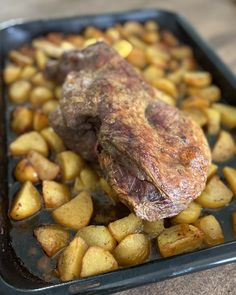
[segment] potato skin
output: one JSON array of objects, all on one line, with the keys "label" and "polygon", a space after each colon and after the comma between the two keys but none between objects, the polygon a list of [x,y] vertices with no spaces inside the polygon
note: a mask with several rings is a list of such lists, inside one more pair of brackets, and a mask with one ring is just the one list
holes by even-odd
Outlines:
[{"label": "potato skin", "polygon": [[190,224],[191,223],[195,222],[199,217],[201,213],[201,209],[202,209],[200,205],[194,202],[191,202],[188,207],[188,208],[184,210],[174,217],[172,219],[173,224],[188,223]]},{"label": "potato skin", "polygon": [[114,250],[113,252],[112,252],[119,265],[124,266],[129,266],[139,264],[143,262],[148,258],[150,251],[150,243],[147,237],[143,234],[130,234],[123,239]]}]

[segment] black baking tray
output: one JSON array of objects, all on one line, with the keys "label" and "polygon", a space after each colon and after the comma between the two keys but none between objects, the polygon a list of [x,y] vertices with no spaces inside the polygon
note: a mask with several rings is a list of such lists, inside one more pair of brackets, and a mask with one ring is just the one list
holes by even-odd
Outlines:
[{"label": "black baking tray", "polygon": [[[9,197],[15,188],[11,174],[12,163],[8,157],[7,144],[11,138],[9,127],[9,109],[5,94],[2,76],[3,67],[6,60],[8,51],[30,42],[33,38],[51,32],[78,33],[89,25],[104,29],[118,22],[122,23],[128,20],[136,20],[142,22],[150,19],[158,21],[161,27],[171,31],[184,43],[189,45],[193,48],[196,59],[201,66],[212,74],[214,83],[221,88],[223,95],[223,100],[230,104],[236,105],[236,81],[235,77],[210,48],[206,44],[184,18],[175,13],[159,10],[144,10],[102,15],[81,16],[68,18],[54,19],[47,19],[27,22],[15,21],[4,23],[0,26],[0,70],[1,74],[0,89],[0,276],[0,294],[55,294],[59,295],[70,294],[107,294],[158,281],[236,261],[236,242],[233,235],[230,222],[231,213],[236,210],[236,202],[218,211],[208,210],[211,214],[215,214],[223,227],[227,243],[217,246],[190,253],[168,258],[156,258],[141,265],[87,278],[77,280],[72,282],[51,284],[46,282],[31,274],[23,263],[17,256],[12,245],[10,233],[11,227],[7,212],[10,201]],[[28,243],[21,240],[19,247],[24,247]],[[231,162],[232,166],[236,164]]]}]

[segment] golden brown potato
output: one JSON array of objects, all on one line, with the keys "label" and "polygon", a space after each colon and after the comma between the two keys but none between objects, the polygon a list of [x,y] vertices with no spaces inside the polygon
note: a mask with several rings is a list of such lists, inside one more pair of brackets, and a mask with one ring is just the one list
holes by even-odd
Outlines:
[{"label": "golden brown potato", "polygon": [[173,57],[177,59],[183,59],[187,57],[191,57],[193,56],[193,52],[190,46],[184,45],[179,45],[177,46],[176,46],[172,48],[171,48],[170,52],[172,56]]},{"label": "golden brown potato", "polygon": [[20,76],[21,72],[21,68],[18,66],[12,64],[8,64],[5,68],[3,74],[4,78],[4,82],[7,84],[10,84],[17,80]]},{"label": "golden brown potato", "polygon": [[212,177],[213,176],[215,175],[218,169],[218,166],[216,164],[212,163],[209,168],[207,176],[207,180],[209,181]]},{"label": "golden brown potato", "polygon": [[194,223],[194,225],[200,229],[204,234],[203,240],[206,245],[211,246],[217,245],[223,243],[224,243],[224,237],[221,226],[220,225],[216,218],[212,215],[208,215],[201,218]]},{"label": "golden brown potato", "polygon": [[124,238],[130,234],[137,233],[141,231],[142,229],[142,220],[138,218],[135,214],[132,213],[128,215],[128,216],[110,223],[108,226],[108,228],[111,233],[115,239],[119,242]]},{"label": "golden brown potato", "polygon": [[198,108],[199,109],[195,108],[189,108],[184,110],[183,109],[183,113],[193,119],[198,125],[202,127],[203,126],[207,124],[207,117],[202,109]]},{"label": "golden brown potato", "polygon": [[15,220],[22,220],[29,217],[33,215],[41,209],[41,198],[39,193],[37,190],[30,181],[28,181],[23,184],[21,188],[17,193],[13,201],[13,203],[10,212],[10,217]]},{"label": "golden brown potato", "polygon": [[112,252],[115,258],[119,265],[123,266],[127,266],[136,265],[142,263],[148,258],[150,251],[150,243],[148,239],[144,234],[140,234],[136,233],[137,234],[131,234],[125,237]]},{"label": "golden brown potato", "polygon": [[45,225],[35,228],[34,230],[34,234],[36,238],[42,247],[46,254],[50,257],[54,256],[54,255],[68,244],[70,239],[70,233],[68,232],[60,226],[56,225]]},{"label": "golden brown potato", "polygon": [[27,155],[30,150],[33,150],[38,152],[45,156],[49,155],[48,154],[48,148],[46,142],[43,137],[39,133],[35,131],[32,131],[21,135],[14,140],[10,145],[10,151],[13,156],[22,156]]},{"label": "golden brown potato", "polygon": [[233,232],[235,236],[236,234],[236,212],[233,212],[232,215],[232,222]]},{"label": "golden brown potato", "polygon": [[42,107],[42,111],[46,114],[49,114],[57,109],[59,105],[59,102],[56,100],[50,100],[46,102],[45,102]]},{"label": "golden brown potato", "polygon": [[146,31],[142,36],[143,41],[147,43],[152,44],[157,43],[155,42],[159,41],[159,39],[160,37],[158,32],[154,31]]},{"label": "golden brown potato", "polygon": [[209,72],[197,71],[189,71],[184,74],[183,79],[186,84],[195,87],[204,87],[209,86],[212,80],[211,74]]},{"label": "golden brown potato", "polygon": [[223,168],[223,173],[226,179],[228,184],[229,184],[229,186],[236,197],[236,169],[227,166]]},{"label": "golden brown potato", "polygon": [[147,60],[150,64],[152,64],[164,70],[167,69],[168,65],[168,63],[170,59],[169,53],[168,53],[165,51],[158,49],[154,47],[146,46],[145,48],[145,52]]},{"label": "golden brown potato", "polygon": [[119,203],[119,200],[116,194],[108,183],[104,178],[100,178],[99,180],[99,184],[101,188],[106,194],[113,202],[115,205],[118,201]]},{"label": "golden brown potato", "polygon": [[92,225],[81,228],[78,232],[77,235],[78,235],[90,246],[97,246],[102,248],[108,251],[112,251],[116,246],[116,241],[109,231],[106,226],[100,225]]},{"label": "golden brown potato", "polygon": [[79,277],[80,275],[82,264],[82,260],[88,248],[88,247],[84,240],[78,236],[76,236],[65,249],[60,256],[58,262],[58,267],[57,267],[60,279],[63,281],[67,281],[75,279]]},{"label": "golden brown potato", "polygon": [[157,22],[152,20],[147,20],[149,21],[146,21],[144,25],[146,30],[149,31],[157,31],[159,30],[159,26]]},{"label": "golden brown potato", "polygon": [[157,78],[162,78],[164,75],[164,70],[153,65],[150,65],[144,69],[143,74],[144,79],[148,82],[152,84]]},{"label": "golden brown potato", "polygon": [[196,227],[188,224],[178,224],[166,229],[158,236],[157,241],[157,245],[159,249],[160,253],[163,257],[167,257],[193,251],[201,247],[203,240],[203,232]]},{"label": "golden brown potato", "polygon": [[210,135],[214,135],[218,133],[220,129],[220,124],[221,116],[219,112],[215,109],[211,108],[208,108],[204,110],[204,111],[207,117],[207,128],[208,132]]},{"label": "golden brown potato", "polygon": [[43,70],[45,67],[48,60],[48,58],[44,52],[40,49],[36,49],[35,52],[35,57],[36,63],[40,70]]},{"label": "golden brown potato", "polygon": [[84,166],[84,162],[81,157],[77,154],[71,151],[63,151],[57,155],[56,160],[59,164],[61,168],[62,173],[63,181],[69,181],[75,179],[77,177]]},{"label": "golden brown potato", "polygon": [[34,87],[30,94],[30,99],[29,97],[31,104],[33,104],[35,106],[40,106],[44,104],[46,102],[52,99],[53,99],[53,93],[49,88],[42,86],[36,86],[38,87]]},{"label": "golden brown potato", "polygon": [[69,201],[71,198],[70,190],[69,189],[67,185],[59,183],[54,181],[44,180],[42,186],[43,197],[46,209],[47,208],[57,208]]},{"label": "golden brown potato", "polygon": [[146,61],[146,56],[143,50],[138,48],[133,48],[133,49],[127,57],[127,61],[131,63],[134,66],[140,69],[142,69],[146,66],[147,60]]},{"label": "golden brown potato", "polygon": [[113,48],[124,58],[126,58],[131,52],[133,48],[133,47],[128,41],[124,40],[120,40],[118,41],[113,44]]},{"label": "golden brown potato", "polygon": [[32,65],[33,63],[33,58],[24,54],[23,54],[20,52],[15,50],[11,50],[9,54],[10,59],[15,63],[20,66]]},{"label": "golden brown potato", "polygon": [[156,94],[157,94],[159,99],[169,105],[175,106],[176,105],[176,101],[175,98],[174,98],[163,92],[157,89],[156,90]]},{"label": "golden brown potato", "polygon": [[59,136],[53,129],[52,127],[49,127],[42,130],[41,129],[41,134],[46,141],[53,152],[58,153],[59,153],[65,150],[65,147],[62,140]]},{"label": "golden brown potato", "polygon": [[35,75],[37,71],[37,69],[33,66],[29,65],[27,66],[26,66],[23,68],[21,73],[20,76],[21,79],[29,79]]},{"label": "golden brown potato", "polygon": [[42,50],[46,55],[46,56],[54,58],[58,58],[62,55],[63,51],[63,49],[58,46],[57,46],[51,42],[50,42],[45,39],[39,38],[41,39],[34,39],[32,43],[33,47]]},{"label": "golden brown potato", "polygon": [[56,86],[55,90],[54,91],[54,95],[57,100],[60,100],[61,99],[62,87],[60,86]]},{"label": "golden brown potato", "polygon": [[232,157],[233,157],[235,150],[235,145],[234,140],[231,134],[228,132],[224,130],[221,130],[218,137],[217,141],[214,146],[212,152],[212,160],[218,162],[223,162],[228,160]]},{"label": "golden brown potato", "polygon": [[224,206],[229,204],[232,198],[233,194],[231,190],[222,182],[218,176],[213,176],[209,181],[206,186],[206,187],[202,193],[195,201],[199,204],[204,208],[219,208],[224,207]]},{"label": "golden brown potato", "polygon": [[73,229],[78,230],[83,227],[88,225],[92,215],[93,211],[93,204],[91,196],[86,192],[81,192],[81,193],[71,200],[53,211],[52,215],[55,221],[60,224]]},{"label": "golden brown potato", "polygon": [[17,164],[14,170],[14,175],[17,181],[24,182],[29,181],[33,183],[35,183],[39,181],[39,179],[38,175],[36,171],[29,161],[26,159],[21,159]]},{"label": "golden brown potato", "polygon": [[193,96],[197,95],[200,96],[201,96],[206,99],[210,101],[208,102],[215,102],[219,100],[221,96],[221,94],[220,90],[217,86],[213,85],[206,87],[202,88],[192,87],[188,87],[187,90],[187,94]]},{"label": "golden brown potato", "polygon": [[77,177],[76,178],[74,186],[74,192],[76,192],[76,193],[83,190],[87,190],[92,192],[95,191],[98,183],[98,176],[95,171],[89,168],[85,168],[79,173],[81,174]]},{"label": "golden brown potato", "polygon": [[220,112],[221,116],[221,121],[225,126],[229,128],[233,128],[236,127],[236,107],[234,106],[227,105],[222,103],[215,103],[214,105],[213,103],[213,108],[218,111]]},{"label": "golden brown potato", "polygon": [[195,108],[199,109],[208,110],[207,108],[209,107],[209,101],[204,98],[200,96],[190,96],[183,100],[182,105],[182,109],[186,109],[191,108],[189,109]]},{"label": "golden brown potato", "polygon": [[181,80],[182,82],[183,75],[185,71],[183,68],[178,68],[174,70],[173,71],[166,75],[166,78],[176,85],[180,84]]},{"label": "golden brown potato", "polygon": [[165,78],[160,78],[153,81],[153,85],[158,89],[175,98],[177,97],[178,93],[178,92],[174,83],[169,80]]},{"label": "golden brown potato", "polygon": [[11,127],[14,132],[18,134],[23,133],[32,129],[33,123],[33,111],[30,109],[26,107],[19,107],[13,111],[11,121]]},{"label": "golden brown potato", "polygon": [[184,210],[174,217],[172,219],[173,224],[177,224],[188,223],[188,224],[193,223],[198,219],[201,213],[201,209],[202,209],[200,205],[194,202],[191,202],[188,207],[188,208]]},{"label": "golden brown potato", "polygon": [[32,77],[31,82],[36,86],[42,86],[50,89],[54,89],[55,86],[53,82],[46,79],[45,78],[42,73],[43,72],[39,72],[37,73]]},{"label": "golden brown potato", "polygon": [[36,131],[40,131],[49,125],[49,123],[48,116],[41,111],[42,110],[37,110],[34,112],[33,123],[33,129]]},{"label": "golden brown potato", "polygon": [[149,237],[154,238],[158,236],[164,229],[164,219],[160,220],[152,222],[146,220],[142,220],[143,226],[143,230]]},{"label": "golden brown potato", "polygon": [[81,272],[80,276],[83,277],[99,274],[111,271],[118,269],[118,265],[115,259],[112,254],[108,251],[96,246],[91,246],[87,251],[84,256],[82,260],[82,265]]},{"label": "golden brown potato", "polygon": [[9,88],[9,96],[12,102],[17,103],[23,103],[27,101],[29,97],[31,89],[31,85],[29,81],[24,80],[20,80],[11,84]]},{"label": "golden brown potato", "polygon": [[44,180],[52,180],[56,178],[59,173],[60,169],[59,165],[56,164],[52,162],[42,155],[36,151],[31,150],[27,155],[27,158],[36,171],[39,177],[39,179]]}]

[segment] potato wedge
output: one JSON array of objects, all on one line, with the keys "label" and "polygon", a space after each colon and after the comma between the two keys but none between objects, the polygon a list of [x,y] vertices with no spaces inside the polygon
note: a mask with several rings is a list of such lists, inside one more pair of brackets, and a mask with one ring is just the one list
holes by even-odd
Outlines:
[{"label": "potato wedge", "polygon": [[33,183],[35,183],[39,181],[39,179],[38,175],[36,171],[30,162],[26,159],[21,159],[17,164],[14,170],[14,176],[18,181],[23,182],[29,181]]},{"label": "potato wedge", "polygon": [[13,203],[10,212],[10,217],[15,220],[22,220],[31,216],[38,212],[41,208],[41,198],[39,193],[37,190],[30,181],[28,181],[23,184],[21,188],[16,195],[13,201]]},{"label": "potato wedge", "polygon": [[39,133],[35,131],[32,131],[21,135],[14,140],[10,145],[10,151],[13,156],[22,156],[27,155],[29,151],[33,150],[38,152],[45,156],[49,155],[48,154],[48,147],[46,142],[43,137]]},{"label": "potato wedge", "polygon": [[11,121],[11,127],[14,132],[18,134],[20,134],[30,130],[33,126],[33,111],[30,109],[26,107],[20,107],[18,108],[17,108],[13,111]]},{"label": "potato wedge", "polygon": [[48,80],[44,77],[42,72],[40,72],[36,73],[31,79],[31,82],[36,86],[42,86],[48,88],[52,90],[54,89],[55,85],[53,82]]},{"label": "potato wedge", "polygon": [[140,69],[143,69],[146,65],[147,63],[146,56],[143,50],[138,48],[133,48],[133,49],[129,54],[127,57],[128,62],[129,62],[134,66]]},{"label": "potato wedge", "polygon": [[211,108],[208,108],[204,110],[204,111],[207,117],[207,128],[208,134],[213,135],[217,134],[219,132],[220,128],[220,124],[221,116],[219,112],[215,109]]},{"label": "potato wedge", "polygon": [[29,65],[25,66],[22,70],[22,71],[20,75],[20,79],[29,79],[36,74],[37,70],[36,67]]},{"label": "potato wedge", "polygon": [[201,218],[194,223],[194,225],[200,229],[204,234],[203,240],[206,245],[211,246],[212,246],[224,243],[224,237],[223,232],[221,226],[217,220],[213,215],[208,215]]},{"label": "potato wedge", "polygon": [[214,85],[210,85],[210,86],[202,88],[192,87],[188,87],[187,90],[187,94],[192,96],[196,96],[195,95],[201,96],[206,99],[210,101],[208,102],[215,102],[219,100],[221,96],[221,92],[219,88],[218,87]]},{"label": "potato wedge", "polygon": [[202,193],[195,201],[199,204],[204,208],[213,208],[211,209],[224,207],[224,206],[229,204],[233,196],[233,192],[222,182],[218,176],[213,176],[209,181],[206,186],[206,187]]},{"label": "potato wedge", "polygon": [[52,99],[53,99],[53,95],[52,91],[48,88],[43,86],[36,86],[38,87],[34,87],[30,94],[30,98],[29,98],[32,105],[36,106],[40,106],[44,104],[46,102]]},{"label": "potato wedge", "polygon": [[215,103],[211,106],[216,110],[219,111],[221,115],[221,121],[225,126],[229,128],[233,128],[236,127],[236,107],[234,106],[227,105],[222,103]]},{"label": "potato wedge", "polygon": [[82,260],[82,265],[81,272],[80,276],[83,277],[99,274],[111,271],[118,269],[118,265],[115,259],[112,254],[108,251],[96,246],[91,246],[87,251],[84,256]]},{"label": "potato wedge", "polygon": [[31,85],[29,81],[24,80],[20,80],[15,82],[9,87],[9,96],[12,102],[20,104],[26,102],[29,98],[30,93],[31,89]]},{"label": "potato wedge", "polygon": [[93,204],[91,196],[86,192],[81,192],[81,193],[71,200],[53,211],[52,215],[55,221],[60,224],[72,229],[77,230],[83,227],[88,225],[92,215],[93,211]]},{"label": "potato wedge", "polygon": [[56,164],[52,162],[45,157],[41,155],[41,154],[37,152],[32,150],[27,154],[27,158],[36,171],[39,177],[39,179],[44,180],[52,180],[56,178],[59,173],[60,169],[59,165]]},{"label": "potato wedge", "polygon": [[209,181],[212,177],[213,176],[217,173],[218,167],[216,164],[212,163],[209,168],[207,176],[207,180]]},{"label": "potato wedge", "polygon": [[209,86],[212,80],[211,74],[209,72],[199,71],[189,71],[184,74],[183,79],[186,84],[195,87],[204,87]]},{"label": "potato wedge", "polygon": [[178,224],[166,229],[158,236],[157,241],[157,246],[160,252],[163,257],[167,257],[193,251],[201,247],[203,240],[203,232],[196,227],[188,224]]},{"label": "potato wedge", "polygon": [[46,102],[42,105],[42,110],[45,114],[49,114],[57,109],[59,105],[59,102],[57,100],[53,99],[54,100],[50,100]]},{"label": "potato wedge", "polygon": [[33,58],[24,54],[23,54],[20,52],[16,50],[11,50],[9,54],[10,59],[15,63],[20,66],[31,65],[33,64]]},{"label": "potato wedge", "polygon": [[164,75],[164,70],[157,67],[153,65],[149,65],[148,68],[147,66],[143,72],[144,79],[148,82],[152,84],[154,80],[155,81],[158,78],[162,78]]},{"label": "potato wedge", "polygon": [[236,169],[227,166],[223,168],[223,173],[227,181],[227,184],[228,182],[230,188],[236,197]]},{"label": "potato wedge", "polygon": [[236,212],[233,212],[232,215],[232,226],[234,235],[236,235]]},{"label": "potato wedge", "polygon": [[98,183],[98,176],[95,171],[89,168],[84,168],[80,173],[79,177],[76,177],[75,183],[74,186],[74,192],[76,192],[76,193],[83,190],[87,190],[92,192],[95,191]]},{"label": "potato wedge", "polygon": [[60,256],[58,262],[57,271],[58,269],[59,276],[62,281],[67,281],[72,280],[79,277],[81,272],[82,262],[82,260],[88,248],[88,247],[84,240],[78,236],[73,239]]},{"label": "potato wedge", "polygon": [[147,234],[152,238],[154,238],[158,236],[164,229],[164,219],[163,219],[161,220],[160,220],[152,222],[146,220],[142,220],[143,226],[143,231]]},{"label": "potato wedge", "polygon": [[188,207],[188,208],[184,210],[177,215],[171,219],[173,223],[173,224],[177,224],[188,223],[186,224],[194,223],[199,217],[201,213],[201,209],[202,209],[200,205],[194,202],[191,202]]},{"label": "potato wedge", "polygon": [[135,214],[132,213],[128,215],[128,216],[110,223],[108,226],[109,231],[110,231],[114,238],[119,242],[124,238],[129,235],[132,234],[137,233],[141,231],[143,226],[142,221],[142,220],[138,218]]},{"label": "potato wedge", "polygon": [[137,234],[131,234],[125,237],[112,252],[115,258],[119,265],[123,266],[127,266],[136,265],[142,263],[148,258],[150,251],[150,242],[147,237],[143,234]]},{"label": "potato wedge", "polygon": [[206,110],[209,106],[209,101],[204,98],[200,96],[190,96],[183,100],[182,105],[182,109],[186,109],[190,108],[190,109],[194,108]]},{"label": "potato wedge", "polygon": [[36,131],[40,131],[48,126],[49,124],[48,116],[45,114],[40,110],[36,110],[34,113],[33,122],[33,129]]},{"label": "potato wedge", "polygon": [[59,136],[53,129],[52,127],[47,127],[49,128],[45,128],[40,132],[41,134],[48,144],[51,150],[56,153],[59,153],[65,150],[65,147],[62,140]]},{"label": "potato wedge", "polygon": [[102,248],[108,251],[112,251],[116,246],[117,242],[106,227],[102,225],[91,225],[82,228],[78,231],[77,235],[78,235],[90,246],[97,246]]},{"label": "potato wedge", "polygon": [[57,208],[66,203],[69,201],[70,201],[71,197],[70,191],[68,186],[64,184],[59,183],[54,181],[44,180],[42,186],[43,197],[46,209],[47,208]]},{"label": "potato wedge", "polygon": [[113,48],[124,58],[125,58],[129,55],[133,48],[133,47],[128,41],[124,40],[120,40],[118,41],[113,44]]},{"label": "potato wedge", "polygon": [[44,52],[40,49],[36,49],[35,51],[35,55],[36,63],[40,70],[43,70],[45,67],[48,60],[48,58]]},{"label": "potato wedge", "polygon": [[6,84],[10,84],[17,80],[20,76],[21,72],[21,68],[18,66],[12,64],[8,64],[5,68],[3,73],[4,81]]},{"label": "potato wedge", "polygon": [[155,87],[161,91],[162,91],[171,96],[175,98],[177,97],[178,93],[177,89],[174,83],[169,80],[165,78],[160,78],[158,79],[157,79],[152,83],[154,87]]},{"label": "potato wedge", "polygon": [[195,108],[190,108],[183,110],[183,113],[193,119],[198,125],[202,127],[207,124],[207,117],[202,109],[198,108],[199,109]]},{"label": "potato wedge", "polygon": [[63,151],[57,155],[56,160],[60,166],[61,168],[62,173],[63,181],[69,181],[75,179],[75,177],[79,175],[80,172],[84,166],[84,162],[81,157],[77,154],[71,151]]},{"label": "potato wedge", "polygon": [[54,256],[56,253],[66,246],[67,246],[70,240],[70,233],[60,226],[56,225],[45,225],[35,228],[34,230],[34,234],[36,238],[42,247],[46,254],[50,257]]},{"label": "potato wedge", "polygon": [[216,143],[215,144],[212,151],[212,157],[213,161],[218,162],[223,162],[228,160],[234,155],[235,149],[235,145],[234,140],[231,134],[228,132],[224,130],[221,130],[219,134],[219,136]]}]

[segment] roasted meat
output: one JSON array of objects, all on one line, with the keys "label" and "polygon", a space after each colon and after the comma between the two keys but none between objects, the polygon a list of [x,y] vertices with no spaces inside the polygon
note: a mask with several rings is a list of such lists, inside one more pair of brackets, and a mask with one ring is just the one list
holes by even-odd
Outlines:
[{"label": "roasted meat", "polygon": [[78,152],[87,160],[98,162],[102,172],[121,200],[127,205],[141,218],[152,221],[167,217],[174,216],[187,207],[189,203],[199,195],[204,188],[210,161],[210,151],[205,137],[200,127],[176,108],[166,104],[160,100],[161,93],[145,82],[132,66],[123,59],[107,44],[100,42],[79,51],[66,52],[58,63],[48,64],[46,74],[48,78],[61,82],[66,78],[60,103],[60,108],[51,115],[50,120],[53,127],[60,135],[69,148]]}]

